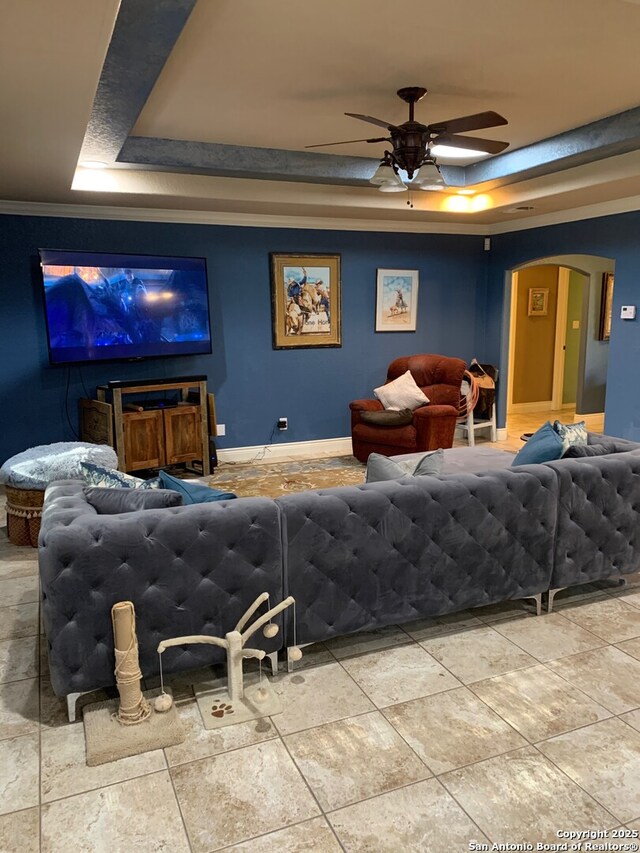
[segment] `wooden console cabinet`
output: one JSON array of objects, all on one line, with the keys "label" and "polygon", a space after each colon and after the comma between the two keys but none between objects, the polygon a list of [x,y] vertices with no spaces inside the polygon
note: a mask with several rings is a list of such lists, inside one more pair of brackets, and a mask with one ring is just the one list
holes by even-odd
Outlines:
[{"label": "wooden console cabinet", "polygon": [[[119,469],[127,472],[176,464],[200,462],[204,476],[210,473],[209,456],[209,432],[207,414],[207,390],[205,377],[184,377],[175,379],[128,382],[114,382],[104,386],[98,386],[95,400],[84,399],[80,401],[81,440],[111,444],[117,452]],[[141,397],[149,392],[179,392],[181,400],[175,406],[158,403],[156,407],[142,408]]]}]

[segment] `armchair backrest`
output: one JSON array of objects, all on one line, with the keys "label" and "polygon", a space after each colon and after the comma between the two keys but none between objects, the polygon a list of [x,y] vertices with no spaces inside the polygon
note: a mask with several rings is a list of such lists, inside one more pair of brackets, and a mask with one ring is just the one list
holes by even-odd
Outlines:
[{"label": "armchair backrest", "polygon": [[387,374],[387,383],[394,380],[409,370],[417,384],[427,396],[434,405],[452,405],[458,408],[460,400],[460,388],[466,367],[466,363],[461,359],[434,354],[418,354],[410,356],[400,357],[394,360],[389,366]]}]

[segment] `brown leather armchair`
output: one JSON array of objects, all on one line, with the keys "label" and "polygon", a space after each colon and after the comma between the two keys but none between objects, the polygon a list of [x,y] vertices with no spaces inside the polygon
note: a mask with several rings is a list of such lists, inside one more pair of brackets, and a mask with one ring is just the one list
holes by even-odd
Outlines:
[{"label": "brown leather armchair", "polygon": [[383,411],[383,405],[376,399],[357,400],[350,403],[353,456],[365,463],[372,452],[387,456],[452,447],[460,398],[460,389],[466,365],[461,359],[431,354],[420,354],[396,359],[389,365],[386,382],[394,380],[409,370],[417,384],[430,400],[430,404],[416,409],[413,413],[413,423],[405,426],[382,426],[366,423],[361,420],[360,413],[364,411]]}]

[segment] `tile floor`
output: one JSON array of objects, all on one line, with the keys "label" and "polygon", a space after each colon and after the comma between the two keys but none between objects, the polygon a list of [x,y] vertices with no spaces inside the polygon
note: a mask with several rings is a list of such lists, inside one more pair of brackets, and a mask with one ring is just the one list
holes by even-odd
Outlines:
[{"label": "tile floor", "polygon": [[625,588],[597,584],[558,594],[556,613],[535,618],[526,602],[512,602],[329,642],[309,648],[294,674],[281,673],[273,682],[284,701],[285,711],[269,720],[205,731],[186,675],[175,679],[174,688],[187,737],[183,744],[93,768],[85,766],[83,723],[67,724],[64,705],[51,691],[39,628],[36,553],[9,545],[4,528],[0,532],[0,778],[0,852],[7,853],[75,851],[201,853],[215,851],[335,853],[339,851],[449,853],[468,850],[470,842],[552,843],[558,829],[640,829],[640,575],[631,577]]}]

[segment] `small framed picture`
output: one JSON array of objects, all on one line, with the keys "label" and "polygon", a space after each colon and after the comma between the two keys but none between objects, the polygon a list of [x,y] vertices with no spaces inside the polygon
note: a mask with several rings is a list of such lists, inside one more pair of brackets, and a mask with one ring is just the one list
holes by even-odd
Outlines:
[{"label": "small framed picture", "polygon": [[549,288],[530,288],[528,292],[528,316],[546,316],[548,313]]},{"label": "small framed picture", "polygon": [[376,332],[385,332],[416,331],[417,308],[419,277],[418,270],[377,269],[377,278],[376,323],[375,328]]},{"label": "small framed picture", "polygon": [[614,282],[614,273],[604,273],[603,275],[598,340],[603,341],[609,341],[611,332]]},{"label": "small framed picture", "polygon": [[273,336],[273,349],[341,346],[341,294],[340,255],[292,254],[271,253],[271,273]]}]

